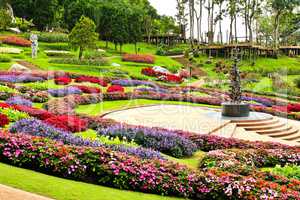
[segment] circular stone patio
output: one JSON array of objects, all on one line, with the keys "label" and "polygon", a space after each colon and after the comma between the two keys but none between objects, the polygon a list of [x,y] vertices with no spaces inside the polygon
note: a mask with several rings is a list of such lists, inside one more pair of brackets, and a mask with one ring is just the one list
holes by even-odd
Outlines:
[{"label": "circular stone patio", "polygon": [[253,131],[247,131],[244,129],[237,126],[234,122],[241,121],[250,122],[252,121],[269,120],[273,118],[273,116],[268,114],[262,113],[252,112],[250,116],[246,118],[237,118],[222,117],[221,114],[220,109],[181,105],[154,105],[150,106],[145,106],[110,112],[102,117],[133,125],[140,125],[148,127],[157,127],[176,130],[180,130],[192,132],[199,134],[211,134],[226,137],[232,137],[255,141],[259,140],[264,141],[274,141],[292,145],[296,145],[296,143],[279,139],[256,133]]}]

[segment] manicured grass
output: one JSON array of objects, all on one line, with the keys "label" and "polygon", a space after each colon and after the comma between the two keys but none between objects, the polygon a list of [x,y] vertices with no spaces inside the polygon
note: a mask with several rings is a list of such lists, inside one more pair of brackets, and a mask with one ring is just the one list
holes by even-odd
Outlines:
[{"label": "manicured grass", "polygon": [[82,113],[92,115],[98,115],[103,114],[107,112],[117,110],[130,108],[139,106],[150,105],[160,105],[165,104],[180,105],[201,106],[216,108],[218,107],[204,104],[197,104],[185,102],[167,101],[153,100],[137,99],[135,100],[128,100],[110,101],[106,101],[101,103],[88,105],[83,105],[79,106],[76,110],[77,113]]},{"label": "manicured grass", "polygon": [[30,192],[31,192],[45,196],[59,200],[163,200],[180,199],[178,198],[164,197],[157,195],[148,194],[121,190],[79,182],[69,180],[46,175],[29,170],[23,169],[0,163],[0,183],[6,185]]},{"label": "manicured grass", "polygon": [[168,159],[181,164],[186,165],[191,168],[194,169],[198,169],[198,167],[199,163],[204,156],[205,156],[205,152],[201,151],[197,151],[192,157],[180,159],[174,158],[175,157],[166,156]]}]

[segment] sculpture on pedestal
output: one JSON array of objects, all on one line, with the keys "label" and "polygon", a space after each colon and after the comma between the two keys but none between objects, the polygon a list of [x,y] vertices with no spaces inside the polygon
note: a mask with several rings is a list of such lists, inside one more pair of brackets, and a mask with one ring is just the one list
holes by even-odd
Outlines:
[{"label": "sculpture on pedestal", "polygon": [[38,37],[37,35],[32,33],[30,37],[30,40],[32,44],[31,43],[32,53],[32,58],[37,58],[38,44]]},{"label": "sculpture on pedestal", "polygon": [[237,49],[236,47],[234,54],[235,54],[234,59],[234,60],[230,74],[230,78],[231,82],[230,87],[230,92],[229,96],[230,98],[230,102],[226,102],[222,104],[222,115],[228,117],[248,117],[250,113],[249,104],[242,103],[242,99],[241,80],[240,73],[238,67],[238,54]]}]

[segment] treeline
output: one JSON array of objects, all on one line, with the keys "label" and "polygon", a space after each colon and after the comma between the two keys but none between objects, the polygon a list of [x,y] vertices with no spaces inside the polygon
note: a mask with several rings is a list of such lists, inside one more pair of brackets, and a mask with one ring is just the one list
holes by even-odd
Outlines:
[{"label": "treeline", "polygon": [[173,33],[179,33],[179,29],[172,17],[158,15],[156,9],[151,6],[148,0],[6,0],[13,8],[15,16],[28,20],[32,20],[33,23],[38,30],[48,30],[52,28],[63,31],[70,31],[82,15],[86,16],[93,20],[97,27],[97,31],[102,39],[109,41],[115,42],[115,44],[134,43],[141,40],[144,35],[157,35]]}]

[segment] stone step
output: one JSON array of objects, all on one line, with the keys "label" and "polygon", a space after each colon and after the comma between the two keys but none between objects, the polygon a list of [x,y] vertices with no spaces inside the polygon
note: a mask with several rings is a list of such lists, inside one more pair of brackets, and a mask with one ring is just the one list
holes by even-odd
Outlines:
[{"label": "stone step", "polygon": [[251,131],[265,130],[274,129],[286,126],[286,124],[284,123],[278,123],[274,124],[264,125],[258,126],[254,126],[242,127],[245,129]]},{"label": "stone step", "polygon": [[271,137],[283,139],[287,137],[290,137],[295,134],[298,133],[299,130],[295,128],[292,128],[286,131],[278,132],[279,133],[267,134]]},{"label": "stone step", "polygon": [[277,128],[270,129],[264,130],[257,130],[256,132],[260,134],[269,134],[267,135],[279,133],[291,130],[293,128],[290,126],[284,125],[284,126]]},{"label": "stone step", "polygon": [[241,122],[236,123],[238,127],[246,127],[259,126],[263,126],[273,124],[275,124],[279,122],[279,119],[275,118],[274,119],[262,121],[254,122]]},{"label": "stone step", "polygon": [[263,119],[251,120],[246,120],[242,119],[238,120],[231,120],[232,123],[250,123],[261,122],[274,119],[274,117],[272,116],[270,116]]},{"label": "stone step", "polygon": [[[300,139],[300,135],[299,130],[295,128],[295,132],[291,135],[289,136],[283,137],[280,139],[292,141],[296,141]],[[292,131],[293,130],[289,131],[292,132]]]}]

